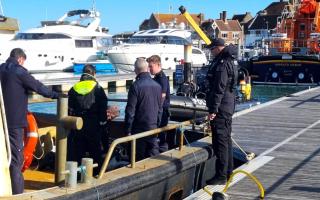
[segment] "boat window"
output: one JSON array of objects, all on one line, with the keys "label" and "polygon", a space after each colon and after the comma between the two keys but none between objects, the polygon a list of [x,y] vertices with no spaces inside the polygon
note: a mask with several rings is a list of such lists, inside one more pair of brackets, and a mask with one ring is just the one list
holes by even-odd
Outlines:
[{"label": "boat window", "polygon": [[202,54],[202,52],[200,50],[196,49],[192,49],[192,54]]},{"label": "boat window", "polygon": [[102,47],[107,47],[112,45],[113,43],[113,41],[111,37],[107,37],[109,38],[97,38],[97,46]]},{"label": "boat window", "polygon": [[75,40],[75,44],[76,48],[91,48],[93,47],[93,43],[92,40]]},{"label": "boat window", "polygon": [[154,33],[158,31],[159,30],[152,30],[148,32],[146,33]]},{"label": "boat window", "polygon": [[131,38],[130,39],[128,43],[132,44],[145,43],[160,43],[160,39],[162,38],[155,36],[134,36]]},{"label": "boat window", "polygon": [[49,34],[41,33],[19,33],[15,36],[14,40],[34,40],[51,39],[64,39],[69,38],[71,37],[62,34],[48,33]]},{"label": "boat window", "polygon": [[163,30],[158,33],[166,33],[170,30]]},{"label": "boat window", "polygon": [[141,34],[147,32],[145,31],[140,31],[142,32],[138,32],[137,34]]},{"label": "boat window", "polygon": [[188,44],[187,40],[186,39],[174,36],[168,36],[167,41],[168,44],[184,45]]}]

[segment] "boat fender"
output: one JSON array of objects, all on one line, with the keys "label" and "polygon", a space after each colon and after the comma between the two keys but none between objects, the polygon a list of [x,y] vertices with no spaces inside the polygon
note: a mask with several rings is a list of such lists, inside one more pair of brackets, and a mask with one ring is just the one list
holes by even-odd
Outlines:
[{"label": "boat fender", "polygon": [[34,116],[31,112],[27,112],[27,120],[28,124],[26,128],[24,130],[24,161],[23,166],[21,171],[23,172],[27,169],[28,169],[32,162],[33,158],[33,153],[37,144],[38,140],[38,127]]},{"label": "boat fender", "polygon": [[240,87],[240,91],[243,96],[245,101],[247,101],[251,99],[251,86],[250,81],[248,84],[245,80],[241,80],[239,83]]}]

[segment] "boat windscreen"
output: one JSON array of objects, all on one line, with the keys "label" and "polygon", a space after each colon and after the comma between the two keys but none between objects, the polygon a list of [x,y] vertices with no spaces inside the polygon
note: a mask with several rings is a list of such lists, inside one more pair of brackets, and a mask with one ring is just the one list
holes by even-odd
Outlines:
[{"label": "boat windscreen", "polygon": [[189,43],[186,39],[175,36],[135,36],[131,37],[128,43],[133,44],[139,44],[143,43],[150,44],[159,44],[159,43],[163,44],[167,44],[184,45],[189,44]]}]

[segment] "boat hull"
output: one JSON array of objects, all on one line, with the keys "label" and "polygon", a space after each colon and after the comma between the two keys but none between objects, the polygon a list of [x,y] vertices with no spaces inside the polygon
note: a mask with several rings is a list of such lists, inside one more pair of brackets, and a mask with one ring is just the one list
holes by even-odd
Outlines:
[{"label": "boat hull", "polygon": [[288,83],[316,83],[320,82],[320,61],[318,58],[309,56],[290,56],[289,57],[279,56],[262,56],[256,59],[252,59],[249,71],[251,71],[252,81],[255,82],[265,82]]}]

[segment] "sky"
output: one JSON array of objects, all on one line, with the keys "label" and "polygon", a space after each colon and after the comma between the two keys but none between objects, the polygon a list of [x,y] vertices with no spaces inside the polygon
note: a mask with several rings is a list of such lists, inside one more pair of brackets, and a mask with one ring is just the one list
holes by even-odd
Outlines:
[{"label": "sky", "polygon": [[[258,11],[263,9],[269,5],[270,3],[278,0],[95,0],[96,9],[101,13],[101,23],[102,27],[108,27],[111,34],[114,34],[126,31],[136,31],[143,20],[149,18],[152,13],[174,13],[179,14],[178,8],[182,5],[186,7],[188,12],[197,14],[204,13],[206,19],[210,18],[215,19],[219,18],[219,13],[226,9],[227,13],[227,17],[231,18],[233,14],[241,14],[249,11],[254,16]],[[0,0],[2,4],[3,12],[5,16],[17,18],[19,21],[21,31],[31,28],[40,26],[40,21],[49,20],[56,20],[68,11],[78,9],[88,9],[92,8],[93,0]]]}]

